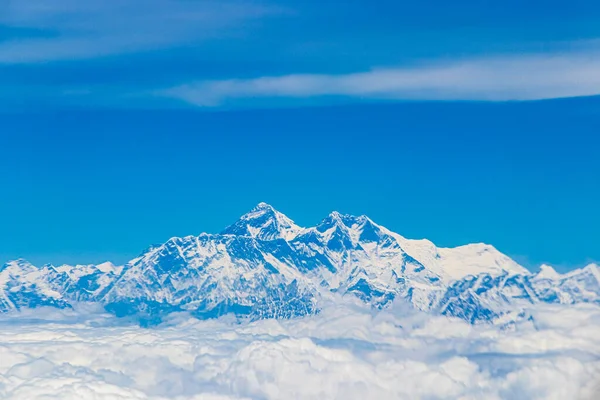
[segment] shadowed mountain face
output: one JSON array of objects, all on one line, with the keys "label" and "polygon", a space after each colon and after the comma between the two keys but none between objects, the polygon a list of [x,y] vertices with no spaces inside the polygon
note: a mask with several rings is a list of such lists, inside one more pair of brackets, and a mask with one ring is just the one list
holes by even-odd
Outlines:
[{"label": "shadowed mountain face", "polygon": [[430,241],[407,239],[375,223],[366,216],[352,216],[333,212],[315,227],[301,228],[290,219],[267,204],[261,203],[221,233],[173,238],[162,245],[153,247],[123,266],[118,267],[109,263],[83,266],[45,266],[38,268],[23,260],[12,261],[0,267],[0,311],[46,306],[67,308],[78,302],[97,302],[118,316],[136,315],[156,319],[166,312],[189,310],[200,318],[211,318],[230,313],[251,318],[289,318],[317,313],[322,301],[334,301],[344,296],[354,298],[377,308],[386,307],[394,300],[407,302],[421,310],[461,318],[473,323],[503,321],[523,318],[526,307],[541,302],[571,304],[582,302],[600,303],[600,272],[596,264],[562,275],[545,265],[538,274],[532,274],[490,245],[475,244],[453,248],[438,248]]}]

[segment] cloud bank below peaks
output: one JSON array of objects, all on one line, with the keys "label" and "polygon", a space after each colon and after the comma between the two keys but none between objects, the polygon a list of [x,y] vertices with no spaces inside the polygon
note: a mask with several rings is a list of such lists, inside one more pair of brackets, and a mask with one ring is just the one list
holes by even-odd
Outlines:
[{"label": "cloud bank below peaks", "polygon": [[216,400],[241,399],[482,399],[541,400],[592,399],[600,376],[600,307],[582,304],[571,308],[543,306],[531,310],[536,323],[522,322],[512,331],[500,331],[492,326],[471,326],[461,321],[425,315],[396,306],[387,311],[376,313],[355,305],[348,304],[328,307],[318,316],[285,321],[267,320],[240,324],[227,319],[200,321],[179,314],[155,329],[145,329],[99,314],[78,314],[72,311],[42,310],[0,316],[0,397],[7,400],[26,399],[99,399],[103,400],[138,399]]}]

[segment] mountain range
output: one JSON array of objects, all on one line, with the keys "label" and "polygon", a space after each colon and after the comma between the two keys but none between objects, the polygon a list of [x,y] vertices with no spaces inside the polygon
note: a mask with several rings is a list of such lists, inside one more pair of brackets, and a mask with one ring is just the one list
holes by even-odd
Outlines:
[{"label": "mountain range", "polygon": [[151,247],[121,267],[108,263],[96,265],[44,265],[38,268],[24,260],[12,261],[0,266],[0,312],[45,306],[68,308],[80,303],[96,303],[118,316],[135,316],[152,321],[172,311],[189,311],[199,318],[209,318],[229,314],[251,318],[290,318],[318,313],[323,302],[351,297],[376,308],[388,307],[393,301],[407,302],[418,310],[460,318],[472,323],[503,323],[527,317],[526,308],[538,303],[600,303],[600,269],[594,264],[562,275],[546,264],[536,273],[532,273],[490,245],[473,244],[452,248],[438,248],[431,241],[408,239],[377,224],[367,217],[332,213],[314,227],[303,228],[265,202],[260,204],[220,233],[172,238],[162,245]]}]

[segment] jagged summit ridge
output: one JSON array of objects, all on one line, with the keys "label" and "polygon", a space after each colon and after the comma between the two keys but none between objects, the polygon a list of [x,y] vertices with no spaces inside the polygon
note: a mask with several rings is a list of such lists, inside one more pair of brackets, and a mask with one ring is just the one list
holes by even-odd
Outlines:
[{"label": "jagged summit ridge", "polygon": [[277,210],[267,203],[261,202],[249,212],[245,214],[237,221],[220,233],[227,235],[247,236],[263,240],[271,240],[278,239],[291,240],[303,229],[295,224],[292,220]]},{"label": "jagged summit ridge", "polygon": [[80,302],[97,302],[118,316],[135,315],[152,316],[179,310],[188,310],[202,318],[232,313],[253,318],[287,318],[316,313],[321,302],[335,300],[338,296],[356,298],[374,307],[385,307],[395,300],[404,301],[421,310],[462,318],[471,322],[505,320],[507,315],[521,316],[527,306],[541,302],[567,304],[582,302],[600,303],[600,270],[594,265],[562,275],[545,265],[538,274],[533,274],[490,245],[474,244],[451,248],[439,248],[429,241],[408,239],[376,223],[366,216],[356,216],[333,212],[314,227],[303,228],[268,204],[260,203],[219,234],[204,233],[197,236],[175,237],[162,244],[150,247],[138,257],[122,266],[106,263],[94,265],[35,267],[24,260],[13,261],[0,267],[0,312],[42,306],[65,308]]}]

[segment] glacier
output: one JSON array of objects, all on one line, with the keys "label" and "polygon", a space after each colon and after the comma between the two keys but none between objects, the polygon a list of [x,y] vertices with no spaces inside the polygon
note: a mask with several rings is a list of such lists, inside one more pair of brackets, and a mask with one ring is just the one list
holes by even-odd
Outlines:
[{"label": "glacier", "polygon": [[488,244],[473,244],[452,248],[439,248],[429,241],[408,239],[376,223],[366,216],[355,216],[332,212],[316,226],[304,228],[268,204],[262,202],[220,233],[171,238],[163,244],[151,247],[121,267],[108,263],[96,265],[45,265],[37,267],[22,259],[8,262],[0,267],[0,313],[39,307],[66,309],[82,303],[97,304],[118,317],[134,316],[145,323],[157,322],[172,312],[188,311],[201,320],[230,314],[253,320],[272,318],[283,319],[319,314],[323,304],[350,297],[375,309],[387,308],[394,302],[406,303],[417,310],[462,319],[472,324],[490,323],[510,327],[522,320],[535,322],[527,310],[535,304],[571,305],[581,303],[600,304],[600,272],[596,263],[561,275],[545,264],[534,274]]}]

